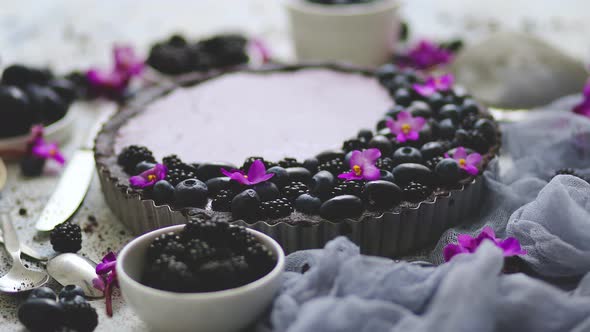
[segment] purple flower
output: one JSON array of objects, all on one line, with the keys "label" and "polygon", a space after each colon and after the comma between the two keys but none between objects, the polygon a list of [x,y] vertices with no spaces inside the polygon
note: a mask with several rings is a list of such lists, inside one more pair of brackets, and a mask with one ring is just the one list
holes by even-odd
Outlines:
[{"label": "purple flower", "polygon": [[252,38],[250,41],[250,45],[253,50],[259,54],[261,62],[265,64],[271,61],[272,57],[272,55],[270,50],[264,42],[263,40],[256,38]]},{"label": "purple flower", "polygon": [[114,46],[113,51],[114,65],[112,69],[108,71],[97,69],[91,69],[86,72],[86,77],[90,85],[97,93],[109,96],[120,96],[126,89],[132,78],[141,74],[144,68],[144,62],[136,56],[132,48],[128,46]]},{"label": "purple flower", "polygon": [[375,165],[376,161],[381,155],[380,149],[372,148],[363,151],[355,150],[352,153],[350,160],[350,172],[343,173],[338,176],[338,178],[349,180],[366,180],[370,181],[380,179],[380,170]]},{"label": "purple flower", "polygon": [[387,126],[396,137],[397,141],[401,143],[405,142],[408,140],[415,141],[419,139],[419,132],[423,127],[426,121],[423,117],[412,117],[410,113],[406,111],[401,111],[397,116],[397,120],[388,119],[386,123]]},{"label": "purple flower", "polygon": [[451,63],[453,56],[452,52],[430,41],[423,39],[415,46],[408,51],[405,56],[408,60],[408,65],[418,69],[429,69],[436,66]]},{"label": "purple flower", "polygon": [[486,226],[476,238],[466,234],[460,234],[457,238],[458,244],[447,244],[443,251],[443,255],[446,262],[450,261],[456,255],[464,253],[474,253],[484,240],[492,241],[495,245],[503,250],[504,257],[507,257],[526,254],[526,250],[522,249],[518,240],[514,237],[510,237],[503,240],[495,237],[495,233],[491,227]]},{"label": "purple flower", "polygon": [[53,159],[61,165],[65,164],[65,159],[62,154],[57,143],[54,142],[52,143],[45,142],[43,139],[38,139],[33,147],[31,151],[34,156],[41,159]]},{"label": "purple flower", "polygon": [[118,283],[116,271],[116,253],[110,252],[105,255],[100,263],[96,267],[96,274],[100,277],[93,280],[93,286],[98,289],[105,293],[106,308],[107,314],[111,318],[113,314],[112,309],[112,293],[113,287],[117,287]]},{"label": "purple flower", "polygon": [[165,179],[167,171],[166,165],[161,164],[156,164],[154,167],[136,176],[130,177],[129,181],[132,187],[137,188],[144,188],[153,186],[157,182],[161,180]]},{"label": "purple flower", "polygon": [[266,169],[264,163],[260,160],[255,160],[250,167],[246,176],[243,171],[237,170],[228,171],[222,168],[221,171],[223,174],[233,180],[245,185],[252,185],[260,183],[268,180],[274,176],[274,173],[266,174]]},{"label": "purple flower", "polygon": [[[456,160],[461,168],[471,175],[477,175],[479,171],[477,167],[481,161],[482,157],[479,153],[472,153],[468,155],[467,154],[464,147],[458,147],[452,157],[452,158]],[[445,158],[451,158],[449,154],[445,153]]]},{"label": "purple flower", "polygon": [[584,87],[583,92],[583,100],[573,108],[573,112],[587,117],[590,117],[590,79],[589,79]]},{"label": "purple flower", "polygon": [[414,90],[424,97],[428,97],[438,91],[447,91],[451,89],[454,83],[454,78],[452,74],[446,74],[438,77],[432,76],[428,78],[424,84],[414,84],[413,86]]}]

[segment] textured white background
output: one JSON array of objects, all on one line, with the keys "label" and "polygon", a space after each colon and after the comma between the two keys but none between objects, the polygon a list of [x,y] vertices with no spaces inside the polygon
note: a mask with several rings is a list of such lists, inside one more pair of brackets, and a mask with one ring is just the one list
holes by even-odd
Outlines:
[{"label": "textured white background", "polygon": [[[180,32],[194,38],[224,31],[238,31],[262,37],[281,59],[293,60],[292,48],[289,41],[286,17],[279,0],[143,0],[94,1],[58,0],[30,0],[24,1],[0,0],[0,67],[15,62],[50,66],[58,72],[95,65],[108,65],[110,61],[110,48],[113,42],[127,42],[136,46],[140,52],[147,52],[149,44],[174,32]],[[403,6],[403,15],[410,21],[414,37],[427,36],[436,38],[463,37],[469,41],[477,39],[492,31],[504,29],[530,32],[543,38],[583,61],[590,57],[590,44],[586,42],[590,31],[590,2],[583,0],[546,1],[478,0],[406,0]],[[8,207],[22,239],[40,251],[51,252],[46,238],[35,233],[32,226],[56,183],[58,176],[47,176],[32,180],[22,179],[14,165],[9,165],[9,184],[3,195],[13,197],[18,204]],[[130,238],[129,234],[112,215],[103,201],[99,186],[95,178],[83,207],[74,219],[83,226],[89,223],[88,216],[94,216],[100,225],[93,232],[85,233],[82,253],[97,261],[108,249],[119,250]],[[100,314],[98,331],[142,331],[146,328],[123,303],[117,294],[114,307],[115,315],[112,319],[105,318],[103,301],[92,302]],[[0,295],[0,331],[18,331],[22,329],[15,316],[20,297]],[[78,116],[76,136],[78,140],[101,108],[109,105],[75,105]],[[10,263],[4,252],[0,250],[0,274],[4,273]],[[65,146],[67,155],[75,148],[75,144]],[[20,207],[28,212],[21,216],[19,212]]]}]

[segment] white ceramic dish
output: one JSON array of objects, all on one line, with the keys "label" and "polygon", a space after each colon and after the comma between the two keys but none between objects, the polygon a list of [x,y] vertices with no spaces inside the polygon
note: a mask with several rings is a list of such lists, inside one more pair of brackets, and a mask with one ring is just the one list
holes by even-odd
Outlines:
[{"label": "white ceramic dish", "polygon": [[[76,105],[74,103],[68,111],[64,118],[46,127],[44,131],[46,139],[49,141],[56,141],[61,144],[66,142],[70,138],[75,121]],[[0,157],[6,158],[7,160],[19,158],[25,151],[27,143],[30,135],[23,135],[19,136],[4,138],[0,138]]]},{"label": "white ceramic dish", "polygon": [[116,268],[119,282],[124,299],[152,331],[239,331],[259,317],[270,304],[280,284],[285,262],[284,253],[279,244],[271,238],[257,231],[247,229],[252,234],[273,252],[277,260],[277,264],[271,272],[259,280],[237,288],[222,291],[206,293],[177,293],[155,289],[144,285],[139,282],[144,266],[147,248],[152,241],[159,235],[170,232],[180,232],[185,225],[178,225],[153,231],[137,238],[125,246],[119,254]]},{"label": "white ceramic dish", "polygon": [[283,0],[288,11],[291,28],[291,33],[298,61],[329,61],[346,62],[362,66],[377,66],[389,61],[398,41],[400,24],[400,19],[398,14],[399,0],[377,0],[371,3],[339,5],[326,5],[311,3],[306,0]]}]

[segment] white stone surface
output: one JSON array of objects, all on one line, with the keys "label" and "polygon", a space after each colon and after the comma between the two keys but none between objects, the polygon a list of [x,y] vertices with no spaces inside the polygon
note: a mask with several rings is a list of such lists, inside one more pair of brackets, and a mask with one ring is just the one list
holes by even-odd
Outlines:
[{"label": "white stone surface", "polygon": [[[222,31],[236,30],[263,37],[279,57],[287,60],[292,59],[292,51],[288,37],[286,20],[279,0],[184,0],[103,1],[50,0],[0,0],[0,66],[16,62],[50,66],[59,72],[97,64],[108,65],[110,60],[110,48],[113,42],[129,42],[145,53],[150,43],[173,32],[182,32],[194,38]],[[587,42],[590,26],[587,14],[590,10],[590,2],[583,0],[545,1],[523,0],[519,1],[503,0],[474,1],[470,0],[405,0],[403,10],[413,29],[413,36],[445,37],[460,36],[473,41],[491,31],[506,29],[532,32],[579,59],[587,58],[590,53],[590,46]],[[17,166],[13,164],[9,166],[9,183],[3,194],[17,200],[17,205],[5,207],[0,198],[0,208],[8,208],[22,240],[41,251],[51,252],[47,237],[35,233],[33,225],[55,186],[58,176],[46,176],[36,179],[25,179],[20,176]],[[74,220],[84,226],[89,223],[89,215],[96,218],[99,226],[91,232],[84,233],[82,253],[94,260],[99,260],[107,250],[119,250],[130,238],[128,231],[120,224],[105,205],[96,178],[84,203]],[[98,310],[100,323],[96,331],[145,331],[145,327],[116,293],[113,318],[105,317],[103,301],[93,301],[92,305]],[[17,296],[0,295],[0,331],[19,331],[23,329],[16,319],[17,305],[24,298]],[[64,148],[69,156],[86,129],[96,117],[100,107],[93,104],[81,106],[78,113],[77,138]],[[0,250],[0,274],[7,270],[10,263],[5,253]],[[27,209],[25,215],[18,214],[21,208]]]}]

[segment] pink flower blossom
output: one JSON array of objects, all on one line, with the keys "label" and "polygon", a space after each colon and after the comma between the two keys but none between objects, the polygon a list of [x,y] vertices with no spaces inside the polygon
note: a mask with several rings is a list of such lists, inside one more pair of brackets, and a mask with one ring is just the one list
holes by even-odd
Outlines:
[{"label": "pink flower blossom", "polygon": [[255,160],[250,167],[247,175],[242,171],[238,170],[228,171],[222,168],[221,170],[222,174],[230,178],[230,179],[245,185],[252,185],[260,183],[268,180],[274,176],[274,173],[266,173],[266,169],[264,163],[260,160]]},{"label": "pink flower blossom", "polygon": [[468,156],[464,147],[458,147],[452,156],[452,157],[445,153],[445,158],[451,158],[455,159],[461,168],[471,175],[477,175],[479,172],[478,166],[481,161],[482,157],[479,153],[471,153]]},{"label": "pink flower blossom", "polygon": [[424,39],[417,43],[413,48],[409,49],[405,56],[407,62],[406,65],[419,69],[430,69],[437,66],[447,64],[451,62],[453,58],[453,53],[449,50],[441,47],[435,43]]},{"label": "pink flower blossom", "polygon": [[397,141],[401,143],[405,142],[408,140],[415,141],[419,139],[419,134],[420,130],[424,127],[426,120],[422,117],[413,117],[410,113],[406,111],[401,111],[397,116],[397,120],[388,119],[386,123],[387,126],[396,137]]},{"label": "pink flower blossom", "polygon": [[495,237],[495,233],[491,227],[486,226],[476,238],[466,234],[461,234],[457,236],[458,244],[447,244],[443,251],[443,255],[446,262],[450,261],[456,255],[464,253],[474,253],[484,240],[488,240],[498,247],[502,249],[505,258],[507,257],[526,254],[526,250],[522,249],[518,239],[510,237],[503,240]]},{"label": "pink flower blossom", "polygon": [[91,87],[98,93],[106,96],[115,97],[121,96],[128,86],[132,78],[141,74],[145,65],[143,60],[138,57],[130,46],[114,46],[113,51],[114,65],[112,69],[107,71],[94,68],[87,71],[86,77]]},{"label": "pink flower blossom", "polygon": [[413,86],[414,90],[424,97],[428,97],[438,91],[447,91],[451,89],[454,83],[454,78],[452,74],[446,74],[438,77],[432,76],[428,78],[424,84],[414,84]]},{"label": "pink flower blossom", "polygon": [[167,169],[165,165],[161,164],[156,164],[154,167],[136,176],[130,177],[129,181],[132,187],[137,188],[144,188],[153,186],[157,182],[161,180],[165,179],[167,173]]},{"label": "pink flower blossom", "polygon": [[341,174],[337,177],[348,180],[366,180],[370,181],[380,179],[380,170],[375,165],[378,158],[380,158],[381,154],[380,149],[372,148],[362,151],[357,150],[353,151],[350,160],[350,167],[351,171]]}]

